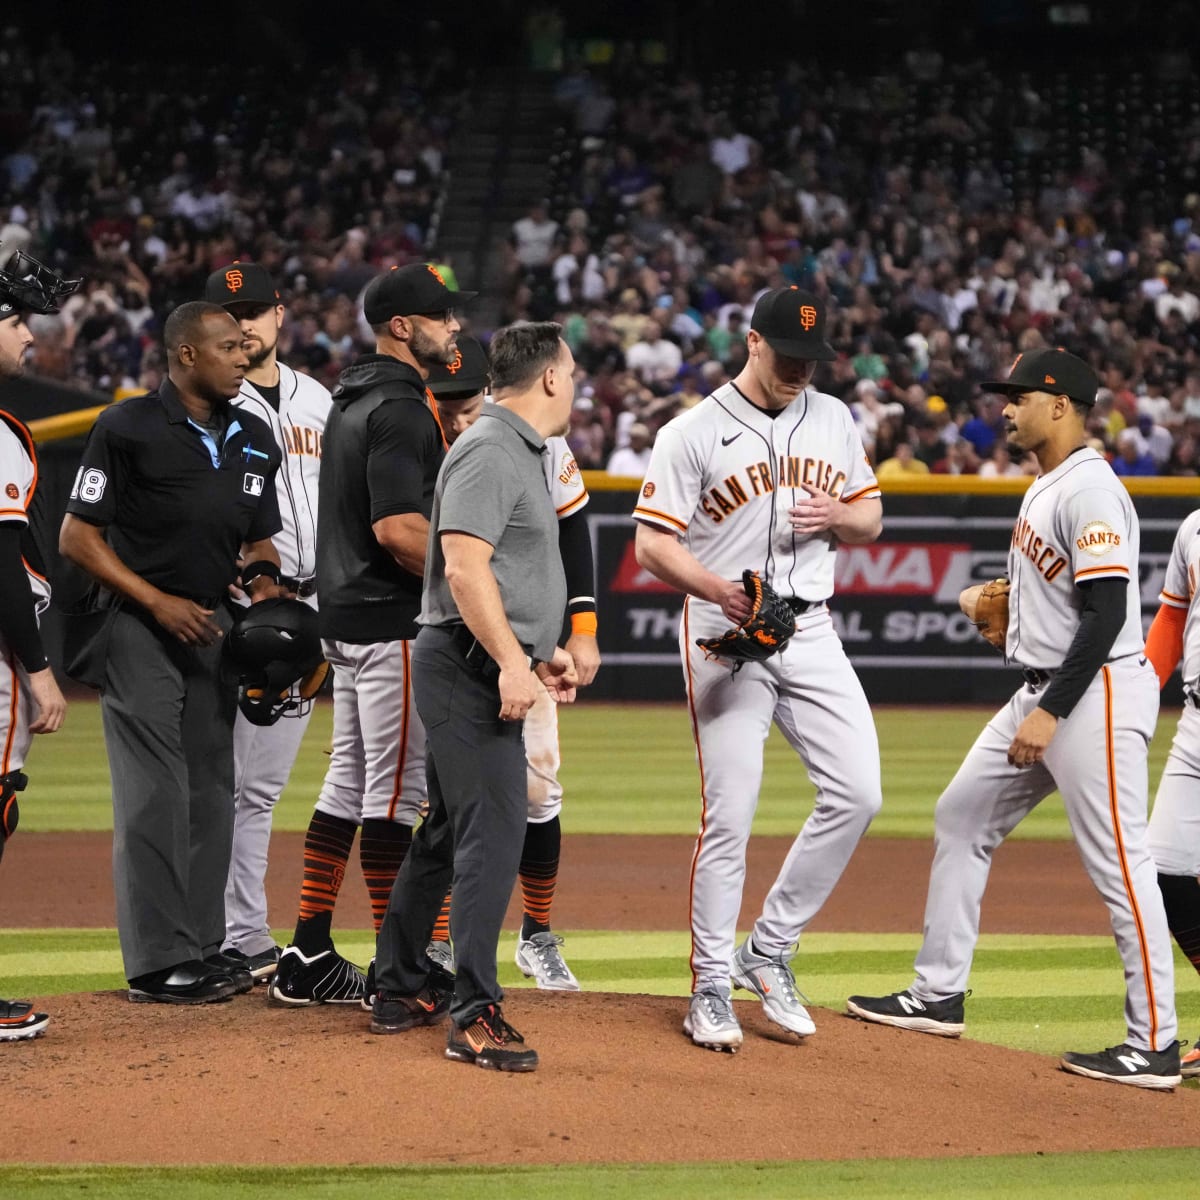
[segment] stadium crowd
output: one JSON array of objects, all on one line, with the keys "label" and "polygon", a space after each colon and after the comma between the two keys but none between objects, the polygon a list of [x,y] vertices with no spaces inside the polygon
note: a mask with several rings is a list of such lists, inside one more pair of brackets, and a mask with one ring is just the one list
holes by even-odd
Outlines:
[{"label": "stadium crowd", "polygon": [[[924,472],[1015,474],[1029,468],[1004,452],[998,401],[980,393],[979,381],[1002,375],[1019,351],[1059,344],[1091,360],[1105,383],[1090,431],[1123,474],[1197,475],[1200,451],[1200,97],[1186,51],[1163,52],[1148,70],[1083,63],[1052,76],[972,58],[948,64],[931,44],[920,44],[884,69],[851,73],[806,61],[773,71],[705,76],[618,59],[602,72],[570,64],[553,78],[561,120],[543,202],[514,224],[502,319],[560,319],[581,368],[571,440],[581,466],[637,474],[660,425],[738,372],[756,295],[792,282],[828,301],[839,360],[821,369],[815,383],[851,405],[867,452],[882,474]],[[264,263],[281,282],[288,313],[279,353],[328,384],[365,341],[355,308],[365,281],[389,265],[437,255],[436,212],[451,135],[470,109],[452,49],[400,55],[386,70],[360,57],[310,74],[305,90],[273,88],[270,76],[221,67],[82,64],[58,42],[35,56],[12,28],[0,36],[5,79],[0,114],[10,150],[0,163],[0,239],[7,251],[26,247],[86,282],[59,317],[37,318],[39,374],[116,395],[157,383],[162,367],[154,337],[171,306],[197,295],[208,272],[239,257]]]}]

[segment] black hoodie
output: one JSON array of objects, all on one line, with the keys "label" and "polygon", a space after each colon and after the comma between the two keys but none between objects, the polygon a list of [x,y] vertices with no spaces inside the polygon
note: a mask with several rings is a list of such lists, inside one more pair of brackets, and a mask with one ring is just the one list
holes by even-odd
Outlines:
[{"label": "black hoodie", "polygon": [[419,512],[430,517],[435,482],[445,451],[441,430],[428,404],[424,381],[414,368],[388,355],[370,354],[360,357],[339,376],[324,436],[321,468],[316,567],[322,636],[332,640],[361,643],[414,639],[417,632],[416,618],[420,608],[422,577],[404,570],[375,538],[372,523],[391,515]]}]

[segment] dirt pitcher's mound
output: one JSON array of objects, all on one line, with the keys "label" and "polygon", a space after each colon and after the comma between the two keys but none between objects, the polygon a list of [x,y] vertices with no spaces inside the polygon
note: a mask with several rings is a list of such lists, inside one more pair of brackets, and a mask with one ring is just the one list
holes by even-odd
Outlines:
[{"label": "dirt pitcher's mound", "polygon": [[367,1014],[353,1008],[268,1009],[261,990],[227,1004],[196,1008],[132,1006],[121,992],[55,997],[49,1034],[40,1041],[5,1045],[0,1052],[0,1093],[11,1097],[0,1159],[21,1162],[165,1164],[484,1164],[819,1159],[1052,1152],[1193,1145],[1200,1122],[1200,1092],[1152,1093],[1067,1076],[1047,1057],[866,1025],[817,1009],[818,1034],[799,1044],[776,1040],[757,1002],[736,1002],[747,1040],[736,1056],[698,1049],[680,1033],[683,999],[512,992],[506,1013],[541,1055],[541,1070],[529,1075],[503,1075],[444,1060],[444,1027],[391,1036],[370,1035]]}]

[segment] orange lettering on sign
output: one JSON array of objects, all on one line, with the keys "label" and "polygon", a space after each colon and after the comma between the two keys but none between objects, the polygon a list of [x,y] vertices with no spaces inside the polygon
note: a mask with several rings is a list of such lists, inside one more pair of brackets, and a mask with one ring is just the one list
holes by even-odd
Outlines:
[{"label": "orange lettering on sign", "polygon": [[802,305],[799,311],[800,322],[802,326],[806,331],[810,330],[815,326],[817,318],[817,312],[814,306],[808,305]]},{"label": "orange lettering on sign", "polygon": [[225,276],[226,283],[230,291],[236,293],[243,286],[244,278],[241,270],[235,268],[226,271]]}]

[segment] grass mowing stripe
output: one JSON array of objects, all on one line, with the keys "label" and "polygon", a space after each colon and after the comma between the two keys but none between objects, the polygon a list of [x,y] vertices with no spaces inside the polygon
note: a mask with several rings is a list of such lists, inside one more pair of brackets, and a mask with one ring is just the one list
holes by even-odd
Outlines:
[{"label": "grass mowing stripe", "polygon": [[[564,828],[573,833],[656,833],[694,836],[699,816],[698,777],[688,718],[683,705],[622,705],[584,702],[559,713],[565,794]],[[885,803],[870,835],[931,838],[933,805],[993,710],[981,708],[927,709],[879,708],[875,713],[880,741]],[[53,739],[38,739],[30,758],[30,789],[22,805],[22,826],[33,831],[111,830],[110,786],[97,702],[83,699],[71,704],[66,725]],[[759,834],[794,835],[811,809],[814,791],[795,755],[774,729],[766,743],[764,781],[754,827]],[[326,768],[331,726],[331,705],[318,704],[289,783],[273,814],[276,830],[305,830]],[[1059,798],[1044,801],[1015,831],[1017,838],[1067,838],[1068,830]],[[1175,728],[1173,713],[1160,720],[1151,752],[1151,780],[1156,783]],[[936,725],[937,738],[929,738],[930,726]]]},{"label": "grass mowing stripe", "polygon": [[1142,1197],[1164,1200],[1194,1196],[1200,1153],[1192,1149],[940,1159],[887,1159],[847,1162],[572,1166],[458,1169],[452,1168],[106,1168],[0,1167],[0,1190],[7,1200],[45,1200],[78,1195],[98,1200],[135,1195],[171,1196],[173,1200],[249,1200],[268,1191],[302,1195],[308,1200],[338,1200],[386,1191],[403,1196],[435,1195],[444,1200],[571,1200],[575,1197],[603,1200],[709,1200],[716,1194],[832,1200],[931,1200],[996,1197],[1006,1200],[1120,1200]]}]

